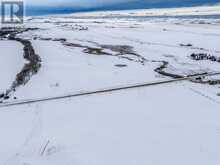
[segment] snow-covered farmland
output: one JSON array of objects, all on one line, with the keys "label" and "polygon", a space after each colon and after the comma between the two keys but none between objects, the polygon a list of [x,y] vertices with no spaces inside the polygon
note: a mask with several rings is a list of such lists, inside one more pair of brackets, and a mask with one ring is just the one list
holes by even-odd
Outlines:
[{"label": "snow-covered farmland", "polygon": [[[203,165],[220,163],[220,110],[220,75],[210,76],[189,80],[151,86],[70,98],[5,107],[4,105],[17,102],[65,95],[87,91],[93,91],[141,83],[147,83],[173,79],[177,76],[186,76],[204,73],[220,72],[220,24],[219,19],[173,18],[101,18],[97,13],[96,18],[77,18],[73,15],[38,17],[29,18],[22,28],[16,29],[9,29],[9,33],[0,42],[1,53],[0,60],[1,79],[0,87],[2,94],[0,109],[0,163],[6,165],[46,165],[50,164],[59,165],[89,165],[125,165],[148,164],[156,165],[197,164]],[[23,46],[25,53],[31,53],[28,66],[23,58]],[[41,67],[36,69],[35,58],[39,54]],[[7,93],[5,92],[11,88],[12,84],[17,84]]]},{"label": "snow-covered farmland", "polygon": [[9,41],[0,41],[0,46],[1,58],[0,63],[1,77],[0,88],[0,92],[2,92],[6,89],[10,87],[11,84],[10,83],[14,80],[15,76],[21,69],[25,61],[23,58],[22,46],[18,43]]}]

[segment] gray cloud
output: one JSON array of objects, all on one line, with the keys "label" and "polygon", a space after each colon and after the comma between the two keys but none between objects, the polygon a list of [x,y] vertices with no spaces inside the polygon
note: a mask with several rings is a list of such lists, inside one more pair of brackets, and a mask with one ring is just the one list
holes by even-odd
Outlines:
[{"label": "gray cloud", "polygon": [[84,8],[99,7],[110,5],[117,4],[125,2],[135,2],[131,4],[135,6],[138,5],[141,7],[141,6],[145,6],[146,4],[150,4],[163,3],[180,5],[185,4],[192,4],[199,3],[201,4],[215,2],[220,2],[220,0],[25,0],[25,1],[27,5],[48,6],[54,6],[61,7],[63,6]]},{"label": "gray cloud", "polygon": [[69,6],[84,7],[88,7],[101,6],[113,4],[125,2],[130,2],[135,1],[137,0],[26,0],[25,4],[26,3],[27,5],[31,5],[48,6],[59,6],[57,5],[65,6]]}]

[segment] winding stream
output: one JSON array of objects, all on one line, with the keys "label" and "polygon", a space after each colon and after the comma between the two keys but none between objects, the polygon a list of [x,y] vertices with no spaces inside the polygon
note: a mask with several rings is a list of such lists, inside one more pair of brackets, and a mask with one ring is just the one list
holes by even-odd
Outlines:
[{"label": "winding stream", "polygon": [[14,41],[21,43],[23,46],[23,52],[24,52],[23,56],[28,62],[29,63],[25,63],[22,69],[16,76],[14,81],[11,85],[11,87],[4,92],[5,93],[0,94],[0,101],[9,99],[11,94],[16,91],[16,90],[19,86],[24,85],[30,80],[31,76],[32,76],[38,72],[41,66],[41,61],[40,56],[36,54],[34,49],[30,41],[25,39],[20,38],[15,35],[32,30],[38,30],[35,28],[2,28],[0,31],[0,38],[2,39]]}]

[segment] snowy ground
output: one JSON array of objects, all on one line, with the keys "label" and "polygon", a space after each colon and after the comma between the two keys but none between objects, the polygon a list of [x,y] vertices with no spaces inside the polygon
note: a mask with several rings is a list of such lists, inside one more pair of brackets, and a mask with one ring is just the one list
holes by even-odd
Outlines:
[{"label": "snowy ground", "polygon": [[[0,107],[0,163],[6,165],[47,165],[51,164],[58,165],[132,165],[141,164],[164,165],[188,164],[192,165],[197,164],[203,165],[220,163],[220,123],[219,119],[220,111],[220,85],[199,84],[188,81],[182,81],[174,83],[87,96],[9,107]],[[38,73],[32,76],[28,83],[17,88],[2,104],[22,100],[48,97],[83,91],[89,91],[123,85],[172,79],[157,73],[155,69],[162,65],[162,61],[168,62],[166,72],[185,76],[198,73],[211,72],[218,72],[220,68],[220,62],[207,60],[196,61],[189,57],[193,53],[207,53],[220,58],[220,19],[169,19],[113,18],[105,19],[101,18],[77,19],[71,15],[64,16],[36,17],[30,18],[23,27],[38,27],[38,30],[31,30],[17,35],[17,37],[30,40],[37,54],[41,57],[42,65]],[[0,56],[0,67],[1,73],[0,92],[8,89],[25,61],[22,57],[22,45],[15,41],[0,40],[0,47],[4,55]],[[220,76],[208,77],[208,79],[220,80]]]},{"label": "snowy ground", "polygon": [[91,12],[75,13],[71,15],[80,17],[78,16],[84,17],[89,16],[87,17],[102,16],[175,16],[200,15],[216,15],[220,14],[220,5],[215,5],[211,6],[203,6],[189,7],[173,8],[155,9],[145,9],[139,10],[141,9],[135,10],[113,11],[95,12]]},{"label": "snowy ground", "polygon": [[9,87],[10,87],[11,84],[9,83],[13,82],[14,79],[16,74],[20,71],[22,67],[24,62],[25,62],[22,55],[23,54],[22,50],[22,46],[18,43],[10,41],[1,41],[0,39],[0,45],[1,57],[0,64],[1,76],[0,89],[0,93],[2,92]]}]

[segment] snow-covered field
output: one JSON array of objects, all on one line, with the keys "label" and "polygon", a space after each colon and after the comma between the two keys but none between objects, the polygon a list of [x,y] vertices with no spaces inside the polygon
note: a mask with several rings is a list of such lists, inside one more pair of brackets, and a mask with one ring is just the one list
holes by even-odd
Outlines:
[{"label": "snow-covered field", "polygon": [[[93,91],[135,84],[174,79],[172,75],[187,76],[207,72],[211,73],[220,71],[220,17],[211,19],[179,18],[103,18],[97,13],[95,18],[78,18],[74,15],[35,17],[29,18],[22,28],[27,30],[16,35],[16,41],[6,37],[0,41],[1,54],[0,59],[0,69],[1,73],[0,92],[4,94],[11,87],[22,67],[27,62],[23,59],[21,39],[31,42],[36,54],[41,57],[41,67],[37,73],[32,75],[25,85],[18,85],[5,99],[0,97],[0,164],[9,165],[137,165],[143,164],[158,165],[196,165],[220,164],[220,79],[219,75],[204,78],[200,81],[182,81],[145,87],[102,93],[91,95],[14,106],[4,107],[7,103],[19,102],[23,100],[48,98],[86,91]],[[192,53],[212,56],[212,57],[196,60],[192,58]],[[220,12],[218,6],[216,12]]]},{"label": "snow-covered field", "polygon": [[136,10],[112,11],[107,11],[101,12],[103,11],[97,12],[98,11],[93,12],[89,12],[77,13],[72,14],[72,16],[85,17],[106,16],[174,16],[201,15],[219,15],[220,13],[220,3],[219,5],[209,6],[203,6],[189,7],[173,8],[155,9],[140,9]]},{"label": "snow-covered field", "polygon": [[[0,41],[1,60],[0,61],[1,78],[0,87],[0,91],[2,92],[9,87],[9,85],[14,79],[16,74],[20,71],[22,67],[24,62],[25,62],[22,55],[23,54],[22,50],[22,46],[18,43],[10,41]],[[15,53],[16,51],[16,55]]]}]

